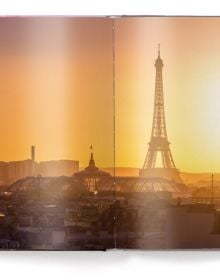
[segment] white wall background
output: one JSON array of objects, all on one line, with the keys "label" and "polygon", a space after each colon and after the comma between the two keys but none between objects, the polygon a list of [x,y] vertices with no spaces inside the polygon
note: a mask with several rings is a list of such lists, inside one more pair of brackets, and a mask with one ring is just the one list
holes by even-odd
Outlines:
[{"label": "white wall background", "polygon": [[31,280],[48,279],[52,280],[65,279],[75,279],[79,280],[84,279],[95,280],[103,279],[107,280],[120,279],[132,280],[163,279],[174,279],[178,280],[193,279],[219,279],[220,252],[208,251],[193,251],[195,252],[185,251],[146,252],[140,251],[110,251],[108,252],[0,252],[0,265],[1,279],[27,279]]}]

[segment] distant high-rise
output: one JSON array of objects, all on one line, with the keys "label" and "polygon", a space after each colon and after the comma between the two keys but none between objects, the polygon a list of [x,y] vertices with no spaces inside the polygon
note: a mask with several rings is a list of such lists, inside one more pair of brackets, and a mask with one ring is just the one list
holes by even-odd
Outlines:
[{"label": "distant high-rise", "polygon": [[168,140],[166,127],[164,106],[163,85],[162,74],[163,62],[160,56],[160,46],[158,46],[158,56],[155,62],[156,71],[155,92],[154,105],[153,122],[151,135],[151,139],[149,143],[149,147],[144,163],[143,167],[138,174],[142,177],[159,177],[178,182],[182,182],[180,177],[179,172],[176,168],[171,152],[170,148],[170,144]]},{"label": "distant high-rise", "polygon": [[36,162],[35,155],[35,146],[31,146],[31,151],[30,158],[25,160],[15,161],[6,162],[0,161],[0,185],[10,184],[18,180],[23,178],[28,177],[39,175],[48,177],[67,176],[71,176],[75,173],[79,171],[79,160],[56,160]]},{"label": "distant high-rise", "polygon": [[75,160],[53,160],[49,161],[42,161],[36,164],[36,173],[37,175],[53,177],[60,176],[71,176],[75,173],[79,171],[79,161]]},{"label": "distant high-rise", "polygon": [[36,174],[36,169],[35,154],[35,146],[31,146],[31,166],[32,164],[31,176],[35,176]]},{"label": "distant high-rise", "polygon": [[35,161],[35,146],[31,146],[31,159],[34,163]]}]

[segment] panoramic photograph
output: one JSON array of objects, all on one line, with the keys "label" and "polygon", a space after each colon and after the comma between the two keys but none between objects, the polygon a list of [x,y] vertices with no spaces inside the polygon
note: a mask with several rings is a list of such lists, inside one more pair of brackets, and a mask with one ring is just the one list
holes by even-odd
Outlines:
[{"label": "panoramic photograph", "polygon": [[217,35],[220,31],[220,17],[64,17],[0,17],[0,134],[0,250],[67,250],[148,249],[195,249],[220,248],[220,113],[218,101],[220,92],[220,40]]}]

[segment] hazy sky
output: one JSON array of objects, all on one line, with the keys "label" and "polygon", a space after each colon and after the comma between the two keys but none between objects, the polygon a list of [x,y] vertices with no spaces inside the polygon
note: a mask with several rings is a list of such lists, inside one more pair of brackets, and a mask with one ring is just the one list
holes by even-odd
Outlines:
[{"label": "hazy sky", "polygon": [[171,149],[176,166],[182,171],[220,171],[220,18],[192,18],[147,17],[143,18],[123,18],[116,21],[116,75],[117,84],[116,90],[117,144],[117,164],[129,166],[142,167],[150,138],[153,114],[153,104],[155,81],[155,69],[154,64],[157,54],[157,43],[161,44],[161,54],[164,64],[163,73],[166,120],[169,140],[171,144]]},{"label": "hazy sky", "polygon": [[[63,159],[79,159],[81,167],[88,163],[89,145],[93,144],[96,161],[99,166],[113,166],[113,131],[112,60],[112,20],[107,18],[33,18],[0,18],[0,160],[15,160],[28,158],[30,145],[36,145],[37,149],[36,156],[37,160]],[[220,18],[188,18],[150,17],[138,18],[133,17],[115,19],[116,97],[116,166],[129,166],[141,168],[148,148],[152,124],[155,77],[154,63],[157,55],[157,44],[161,43],[161,54],[164,64],[163,73],[166,121],[171,150],[177,167],[182,171],[220,171]]]},{"label": "hazy sky", "polygon": [[95,19],[66,18],[58,17],[56,18],[0,18],[0,25],[0,153],[0,160],[15,160],[29,157],[29,145],[36,145],[36,160],[63,159],[79,159],[82,166],[87,165],[89,157],[89,148],[92,143],[98,165],[113,166],[113,108],[112,85],[112,26],[110,21],[105,18]]}]

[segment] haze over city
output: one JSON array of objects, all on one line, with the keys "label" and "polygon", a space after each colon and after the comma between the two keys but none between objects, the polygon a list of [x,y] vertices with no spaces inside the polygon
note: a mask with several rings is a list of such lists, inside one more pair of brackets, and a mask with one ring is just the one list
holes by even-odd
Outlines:
[{"label": "haze over city", "polygon": [[[27,158],[29,146],[36,145],[38,149],[36,160],[65,159],[78,159],[82,167],[88,165],[89,145],[93,144],[97,165],[104,167],[113,167],[113,120],[112,55],[112,22],[103,18],[0,18],[0,35],[1,39],[0,52],[0,100],[1,104],[0,117],[0,132],[2,136],[0,140],[0,159],[6,161]],[[220,114],[218,108],[220,61],[219,51],[220,47],[220,39],[216,35],[220,28],[220,18],[186,18],[147,17],[115,19],[116,127],[116,166],[141,168],[146,154],[150,137],[152,124],[155,75],[154,63],[157,53],[157,43],[161,44],[161,56],[164,62],[163,74],[166,123],[173,156],[177,167],[182,171],[193,172],[220,172]]]},{"label": "haze over city", "polygon": [[119,249],[192,249],[220,247],[220,121],[219,105],[220,41],[216,35],[220,30],[220,18],[128,17],[115,18],[35,17],[9,18],[0,18],[0,148],[0,250],[96,250]]}]

